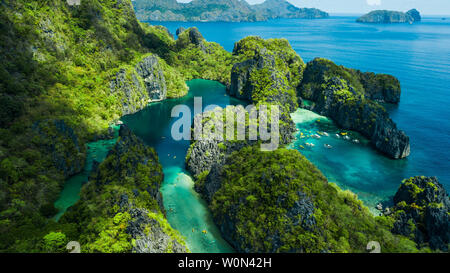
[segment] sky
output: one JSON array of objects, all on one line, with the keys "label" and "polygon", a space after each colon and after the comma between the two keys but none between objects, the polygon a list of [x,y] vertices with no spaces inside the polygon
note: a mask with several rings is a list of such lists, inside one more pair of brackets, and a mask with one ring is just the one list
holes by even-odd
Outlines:
[{"label": "sky", "polygon": [[[450,0],[287,0],[298,7],[320,8],[319,9],[332,13],[362,14],[377,9],[382,9],[404,11],[414,8],[418,9],[423,15],[450,15]],[[264,0],[247,0],[250,4],[254,4],[264,2]],[[190,0],[178,0],[178,2],[190,2]]]}]

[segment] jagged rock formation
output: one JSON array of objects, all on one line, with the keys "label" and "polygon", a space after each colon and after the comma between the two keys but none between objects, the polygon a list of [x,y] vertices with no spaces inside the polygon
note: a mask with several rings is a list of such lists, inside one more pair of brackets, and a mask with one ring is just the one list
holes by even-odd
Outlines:
[{"label": "jagged rock formation", "polygon": [[402,182],[400,187],[394,197],[394,206],[392,209],[393,216],[395,220],[393,231],[394,233],[409,237],[415,241],[420,246],[428,246],[432,249],[438,249],[448,253],[450,240],[450,201],[447,193],[443,185],[439,183],[436,177],[425,177],[413,177]]},{"label": "jagged rock formation", "polygon": [[350,69],[345,69],[355,74],[363,86],[364,90],[365,97],[371,100],[378,102],[384,103],[399,104],[401,97],[401,88],[399,80],[393,76],[385,74],[376,74],[372,72],[362,72],[358,70]]},{"label": "jagged rock formation", "polygon": [[378,98],[382,101],[394,102],[399,100],[400,91],[397,88],[398,81],[388,76],[376,77],[375,81],[381,82],[376,89],[367,78],[370,74],[362,74],[356,71],[347,69],[336,65],[330,61],[318,58],[308,63],[304,74],[304,78],[299,91],[301,98],[309,100],[314,103],[307,108],[320,114],[332,118],[340,127],[359,132],[369,138],[371,142],[378,150],[395,159],[406,158],[410,153],[410,147],[409,138],[403,131],[399,130],[394,122],[390,119],[388,114],[382,106],[370,100],[372,98]]},{"label": "jagged rock formation", "polygon": [[[248,119],[250,115],[242,106],[228,106],[226,109],[218,108],[212,111],[201,114],[195,117],[195,121],[204,124],[203,126],[209,126],[208,122],[214,123],[211,118],[219,119],[228,112],[235,114],[239,112],[245,113],[247,119],[244,124],[236,119],[235,131],[242,125],[245,129],[245,140],[231,139],[227,139],[226,132],[226,120],[224,123],[223,140],[219,140],[214,136],[203,135],[203,140],[193,141],[186,157],[186,167],[196,178],[204,172],[208,172],[214,169],[220,169],[228,156],[244,147],[257,144],[259,140],[249,140],[249,123]],[[293,139],[293,134],[295,131],[295,125],[291,119],[287,119],[286,116],[281,116],[281,120],[279,130],[279,146],[290,143]],[[267,129],[268,133],[271,133],[270,124]],[[208,198],[213,194],[209,193],[205,195]],[[255,123],[259,121],[259,116],[256,117]],[[259,125],[255,128],[259,132]]]},{"label": "jagged rock formation", "polygon": [[328,13],[316,9],[304,8],[299,8],[284,0],[268,0],[263,3],[255,5],[250,5],[244,0],[194,0],[188,3],[179,3],[175,0],[135,0],[134,6],[138,19],[144,21],[228,21],[232,22],[255,21],[264,21],[269,19],[282,18],[302,18],[307,19],[328,18]]},{"label": "jagged rock formation", "polygon": [[288,41],[284,39],[266,40],[259,37],[247,37],[235,44],[233,54],[240,62],[235,63],[231,72],[231,84],[227,91],[230,95],[238,98],[247,100],[255,104],[262,102],[279,104],[285,112],[294,112],[298,105],[296,98],[295,89],[302,79],[305,63],[291,47]]},{"label": "jagged rock formation", "polygon": [[130,70],[122,69],[116,74],[115,78],[110,81],[110,89],[112,94],[117,95],[122,98],[122,107],[123,115],[132,114],[144,108],[151,102],[160,101],[166,99],[167,93],[166,81],[158,59],[155,55],[149,55],[141,60],[134,68]]},{"label": "jagged rock formation", "polygon": [[187,249],[186,246],[179,242],[178,239],[172,237],[170,232],[174,232],[167,227],[167,223],[164,223],[165,219],[160,219],[163,217],[155,217],[155,214],[150,213],[147,209],[137,207],[128,201],[128,196],[123,194],[120,206],[121,204],[121,210],[129,213],[131,218],[129,222],[126,231],[135,240],[132,251],[134,253],[186,253]]},{"label": "jagged rock formation", "polygon": [[203,53],[207,53],[206,46],[206,41],[203,36],[200,32],[197,27],[192,27],[187,30],[183,28],[181,28],[177,29],[177,34],[178,38],[176,44],[177,48],[181,49],[187,47],[191,44],[201,49]]},{"label": "jagged rock formation", "polygon": [[357,19],[357,22],[362,23],[379,23],[383,24],[396,23],[410,23],[410,24],[421,21],[421,17],[420,13],[415,8],[405,13],[396,11],[380,10],[373,11]]},{"label": "jagged rock formation", "polygon": [[104,161],[96,167],[88,182],[83,189],[80,201],[74,206],[70,208],[60,221],[65,224],[76,223],[80,228],[81,232],[79,240],[85,252],[127,252],[150,253],[187,252],[186,246],[178,233],[172,229],[165,218],[162,198],[159,188],[163,179],[163,172],[156,153],[153,149],[145,145],[143,141],[135,136],[126,126],[122,125],[119,132],[119,139]]},{"label": "jagged rock formation", "polygon": [[81,145],[79,138],[72,128],[67,125],[64,120],[46,120],[44,121],[36,122],[33,126],[33,130],[39,138],[39,142],[35,140],[45,151],[51,155],[51,158],[54,165],[59,171],[63,173],[64,178],[68,178],[78,173],[83,169],[85,161],[85,149],[84,145]]},{"label": "jagged rock formation", "polygon": [[181,27],[176,30],[176,35],[178,36],[187,29],[183,28],[185,27]]}]

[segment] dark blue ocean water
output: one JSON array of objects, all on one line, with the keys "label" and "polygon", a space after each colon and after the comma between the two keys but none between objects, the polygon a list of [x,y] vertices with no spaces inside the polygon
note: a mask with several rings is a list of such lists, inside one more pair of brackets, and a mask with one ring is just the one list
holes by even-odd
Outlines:
[{"label": "dark blue ocean water", "polygon": [[[410,136],[412,153],[408,159],[395,161],[386,158],[367,145],[358,144],[335,137],[335,132],[330,128],[330,136],[317,140],[299,138],[293,145],[318,166],[330,180],[336,182],[342,187],[354,191],[369,205],[393,195],[402,179],[417,175],[436,176],[450,190],[450,121],[450,21],[439,18],[424,18],[423,22],[415,24],[371,25],[354,23],[356,17],[333,17],[325,20],[307,20],[287,19],[253,23],[211,23],[151,22],[167,26],[172,33],[180,26],[186,27],[197,26],[207,40],[220,43],[225,49],[231,51],[235,42],[249,35],[258,35],[264,38],[286,38],[306,62],[316,57],[325,57],[348,67],[380,73],[389,73],[399,78],[402,85],[402,99],[399,106],[392,106],[388,109],[400,128]],[[320,123],[309,120],[296,126],[306,134],[310,131],[322,130]],[[305,142],[317,144],[314,148],[301,148]],[[322,144],[331,144],[333,149],[325,149]]]}]

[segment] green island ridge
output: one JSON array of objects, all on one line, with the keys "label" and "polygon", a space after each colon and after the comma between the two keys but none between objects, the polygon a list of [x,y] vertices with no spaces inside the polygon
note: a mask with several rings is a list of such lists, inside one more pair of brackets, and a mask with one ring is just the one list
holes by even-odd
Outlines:
[{"label": "green island ridge", "polygon": [[[341,127],[361,132],[376,148],[395,160],[409,155],[409,138],[399,130],[379,102],[398,103],[400,99],[400,83],[392,76],[361,72],[336,65],[329,60],[317,59],[305,64],[285,39],[264,40],[257,37],[247,37],[237,43],[232,54],[218,44],[206,41],[196,27],[177,31],[178,40],[164,27],[145,24],[137,21],[131,0],[90,0],[74,6],[60,0],[4,0],[0,7],[0,252],[67,252],[66,246],[69,241],[77,241],[83,244],[82,252],[139,253],[181,253],[189,251],[184,239],[167,221],[159,188],[163,180],[163,171],[156,152],[118,121],[122,116],[140,111],[150,103],[184,96],[189,92],[186,81],[199,78],[217,81],[227,86],[227,93],[257,106],[276,104],[281,109],[280,142],[283,146],[292,142],[295,126],[290,115],[300,106],[330,117]],[[449,251],[449,203],[447,193],[435,178],[417,177],[404,181],[394,199],[394,207],[375,218],[355,195],[328,182],[318,169],[297,151],[281,148],[272,152],[260,152],[260,143],[225,141],[193,142],[186,157],[187,168],[196,179],[195,186],[209,204],[215,220],[224,237],[238,252],[364,252],[368,241],[379,240],[385,252]],[[63,214],[58,222],[54,217],[59,211],[54,205],[67,179],[83,171],[90,141],[116,138],[112,127],[120,125],[119,137],[103,162],[94,162],[89,177],[80,193],[80,200]]]},{"label": "green island ridge", "polygon": [[134,5],[137,18],[142,21],[192,21],[210,22],[214,21],[227,22],[246,22],[265,21],[270,19],[287,18],[315,19],[328,18],[328,13],[314,8],[299,8],[284,0],[267,0],[259,4],[250,5],[244,0],[196,0],[186,3],[181,3],[176,0],[135,0]]}]

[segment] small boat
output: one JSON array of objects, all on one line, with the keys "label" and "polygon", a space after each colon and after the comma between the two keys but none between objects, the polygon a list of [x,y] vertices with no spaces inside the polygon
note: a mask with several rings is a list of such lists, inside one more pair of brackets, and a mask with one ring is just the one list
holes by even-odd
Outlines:
[{"label": "small boat", "polygon": [[178,157],[175,156],[172,158],[176,159]]},{"label": "small boat", "polygon": [[349,134],[345,132],[344,132],[339,133],[343,136],[345,136]]},{"label": "small boat", "polygon": [[320,139],[322,137],[320,135],[316,134],[312,135],[312,137],[316,139]]},{"label": "small boat", "polygon": [[342,137],[338,134],[334,135],[338,138],[340,138]]},{"label": "small boat", "polygon": [[332,146],[328,144],[324,144],[324,147],[328,149],[332,149],[333,147]]},{"label": "small boat", "polygon": [[309,147],[315,147],[315,144],[311,143],[307,143],[305,144]]},{"label": "small boat", "polygon": [[193,234],[195,231],[195,229],[193,227],[192,230]]},{"label": "small boat", "polygon": [[353,142],[359,144],[361,142],[357,139],[354,139]]},{"label": "small boat", "polygon": [[346,135],[347,136],[344,136],[345,141],[346,140],[350,140],[350,137]]},{"label": "small boat", "polygon": [[202,231],[203,234],[207,234],[207,231],[205,230]]},{"label": "small boat", "polygon": [[327,137],[329,137],[329,134],[327,132],[323,132],[323,135]]},{"label": "small boat", "polygon": [[383,209],[383,207],[381,203],[378,203],[376,207],[376,209],[382,211]]},{"label": "small boat", "polygon": [[305,147],[301,145],[300,146],[301,149],[305,149]]}]

